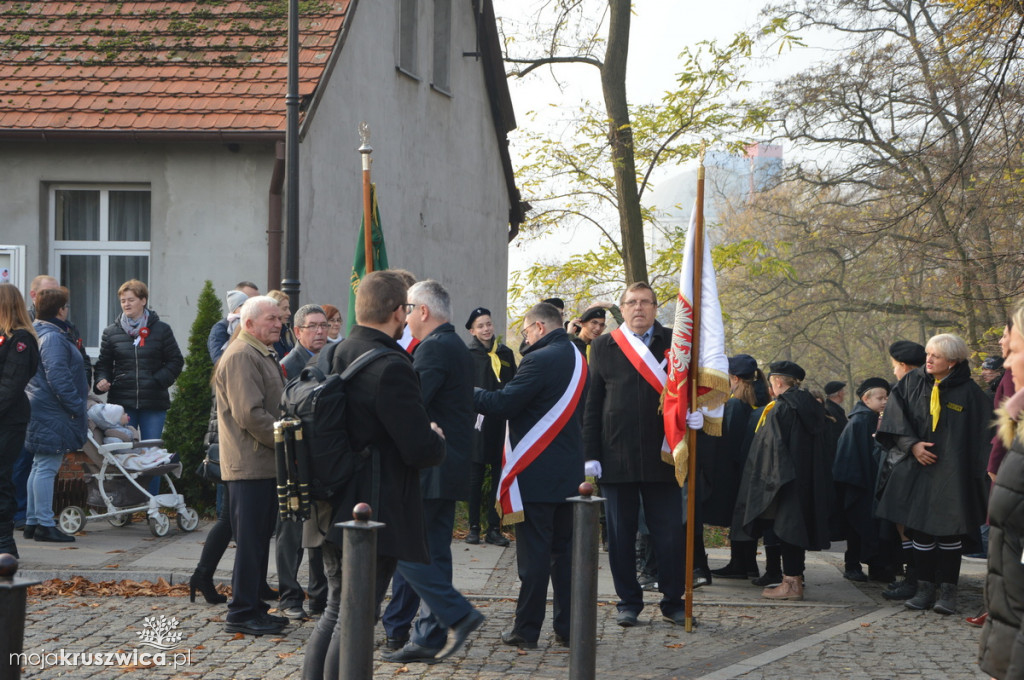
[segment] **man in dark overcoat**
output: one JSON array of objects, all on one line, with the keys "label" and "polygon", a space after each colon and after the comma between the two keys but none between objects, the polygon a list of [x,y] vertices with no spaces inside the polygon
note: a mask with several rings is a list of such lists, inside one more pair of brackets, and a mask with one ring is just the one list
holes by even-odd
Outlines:
[{"label": "man in dark overcoat", "polygon": [[[584,477],[581,400],[586,391],[587,369],[582,355],[571,345],[557,308],[542,302],[527,311],[522,335],[527,348],[514,379],[499,391],[475,390],[474,404],[478,413],[508,420],[511,452],[506,451],[500,498],[504,524],[515,523],[518,572],[521,583],[513,628],[501,634],[502,642],[524,649],[535,649],[545,614],[549,579],[553,590],[553,621],[556,643],[568,645],[570,616],[572,505],[565,499],[578,495],[578,488]],[[510,459],[523,451],[520,463],[529,463],[514,477],[506,475]]]},{"label": "man in dark overcoat", "polygon": [[358,372],[347,384],[346,427],[354,451],[372,447],[379,461],[379,475],[374,474],[374,465],[369,465],[335,497],[321,527],[326,533],[322,549],[329,587],[327,607],[308,641],[302,676],[304,680],[334,679],[338,677],[338,639],[334,636],[340,603],[342,530],[335,524],[350,520],[353,504],[363,501],[373,504],[374,519],[386,525],[377,534],[376,600],[379,607],[399,559],[424,563],[429,560],[419,484],[420,470],[441,464],[445,455],[445,443],[440,429],[430,421],[420,395],[420,386],[409,355],[397,344],[406,323],[406,282],[392,271],[376,271],[363,278],[356,295],[356,324],[346,340],[338,345],[331,366],[332,373],[340,373],[366,351],[382,348],[390,351]]},{"label": "man in dark overcoat", "polygon": [[482,624],[484,617],[453,585],[451,545],[456,501],[468,499],[469,464],[473,441],[473,380],[472,357],[451,323],[451,301],[448,292],[435,280],[416,282],[408,291],[409,308],[408,325],[414,337],[420,341],[415,350],[413,366],[419,378],[423,403],[431,420],[441,428],[446,437],[446,456],[442,465],[421,471],[422,511],[426,527],[430,562],[426,564],[400,559],[392,586],[392,598],[383,620],[390,641],[397,641],[406,635],[418,607],[419,616],[406,644],[382,657],[388,661],[402,663],[433,660],[447,643],[449,627],[453,629],[454,645],[445,652],[449,656],[462,645],[468,635]]},{"label": "man in dark overcoat", "polygon": [[[607,499],[608,550],[610,566],[618,599],[618,625],[626,627],[634,626],[643,607],[643,593],[637,578],[635,544],[641,503],[658,562],[658,581],[662,596],[659,609],[667,622],[684,623],[684,533],[681,490],[675,479],[674,465],[662,453],[665,440],[663,417],[659,410],[660,393],[636,366],[644,353],[664,371],[663,360],[671,345],[672,331],[655,321],[657,306],[654,291],[641,281],[628,287],[619,303],[626,323],[614,332],[596,338],[590,345],[591,386],[588,393],[584,423],[584,445],[587,458],[587,473],[599,477],[603,496]],[[626,340],[626,332],[639,339],[639,348]]]}]

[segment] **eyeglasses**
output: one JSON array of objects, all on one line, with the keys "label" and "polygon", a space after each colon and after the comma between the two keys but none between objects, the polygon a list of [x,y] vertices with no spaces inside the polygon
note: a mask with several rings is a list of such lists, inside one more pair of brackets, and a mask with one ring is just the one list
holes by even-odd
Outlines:
[{"label": "eyeglasses", "polygon": [[328,322],[322,322],[320,323],[313,323],[303,326],[298,327],[304,329],[323,330],[327,330],[330,325]]},{"label": "eyeglasses", "polygon": [[416,307],[421,305],[414,303],[407,303],[405,304],[404,305],[405,313],[407,314],[411,314],[411,313]]},{"label": "eyeglasses", "polygon": [[521,332],[521,336],[524,341],[527,339],[527,333],[530,328],[536,324],[540,324],[543,328],[543,321],[537,320],[525,326],[524,327]]},{"label": "eyeglasses", "polygon": [[648,299],[633,299],[635,300],[630,300],[623,303],[622,307],[632,308],[638,306],[643,307],[654,306],[654,302]]}]

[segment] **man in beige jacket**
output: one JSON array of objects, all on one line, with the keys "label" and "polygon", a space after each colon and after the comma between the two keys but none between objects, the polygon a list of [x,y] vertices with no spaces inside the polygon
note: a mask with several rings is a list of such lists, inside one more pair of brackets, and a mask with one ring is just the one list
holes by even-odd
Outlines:
[{"label": "man in beige jacket", "polygon": [[277,301],[264,295],[247,299],[241,309],[241,330],[236,340],[228,346],[217,365],[214,383],[220,441],[221,473],[228,490],[230,514],[236,545],[236,552],[232,580],[233,594],[226,620],[226,632],[259,635],[281,632],[288,619],[268,615],[268,606],[259,597],[260,585],[265,582],[269,555],[269,545],[276,521],[275,480],[276,476],[273,425],[279,416],[279,405],[285,381],[272,345],[280,336],[283,321]]}]

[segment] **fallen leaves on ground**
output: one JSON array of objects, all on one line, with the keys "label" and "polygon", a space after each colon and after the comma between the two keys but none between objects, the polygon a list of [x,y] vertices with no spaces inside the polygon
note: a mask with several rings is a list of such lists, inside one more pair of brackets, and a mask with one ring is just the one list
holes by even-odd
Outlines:
[{"label": "fallen leaves on ground", "polygon": [[[126,580],[93,582],[81,576],[76,576],[69,579],[51,579],[29,588],[29,595],[42,598],[87,596],[160,597],[183,597],[189,595],[189,587],[187,583],[171,585],[164,578],[160,578],[155,582]],[[231,590],[221,586],[220,592],[227,594]],[[115,568],[115,564],[107,568]]]}]

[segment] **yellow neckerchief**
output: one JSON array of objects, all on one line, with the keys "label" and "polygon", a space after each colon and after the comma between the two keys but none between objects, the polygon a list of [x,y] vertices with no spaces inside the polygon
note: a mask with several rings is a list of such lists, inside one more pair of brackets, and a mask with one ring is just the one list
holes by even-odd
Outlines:
[{"label": "yellow neckerchief", "polygon": [[939,385],[942,380],[935,380],[931,391],[930,400],[930,411],[932,418],[932,427],[933,433],[937,428],[941,410],[941,405],[939,391]]},{"label": "yellow neckerchief", "polygon": [[501,361],[497,354],[497,344],[498,346],[497,338],[492,338],[492,343],[491,347],[488,351],[488,355],[490,358],[492,369],[499,383],[501,382],[500,374],[501,368]]},{"label": "yellow neckerchief", "polygon": [[589,362],[591,345],[589,342],[587,345],[586,343],[586,353],[585,351],[586,358],[589,364]]},{"label": "yellow neckerchief", "polygon": [[763,424],[764,423],[769,412],[773,409],[776,404],[775,399],[767,405],[763,411],[755,428],[755,432],[760,429]]}]

